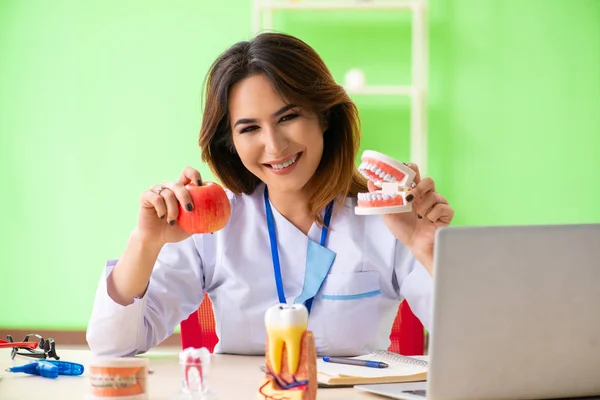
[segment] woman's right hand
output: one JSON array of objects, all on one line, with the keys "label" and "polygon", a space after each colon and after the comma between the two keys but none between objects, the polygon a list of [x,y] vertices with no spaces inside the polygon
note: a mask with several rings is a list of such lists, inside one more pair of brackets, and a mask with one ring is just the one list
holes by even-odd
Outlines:
[{"label": "woman's right hand", "polygon": [[202,185],[202,180],[199,171],[191,167],[185,167],[177,182],[164,182],[160,185],[155,185],[142,193],[138,218],[137,234],[139,239],[144,243],[160,247],[169,242],[179,242],[191,236],[178,225],[177,221],[180,203],[184,212],[192,211],[193,207],[192,199],[185,185],[189,184]]}]

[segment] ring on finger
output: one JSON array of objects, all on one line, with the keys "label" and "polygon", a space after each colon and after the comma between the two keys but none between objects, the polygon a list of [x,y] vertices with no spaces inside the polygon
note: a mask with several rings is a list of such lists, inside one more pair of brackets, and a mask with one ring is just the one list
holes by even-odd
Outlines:
[{"label": "ring on finger", "polygon": [[160,193],[166,188],[161,185],[159,185],[156,190],[156,194],[158,195],[162,194]]}]

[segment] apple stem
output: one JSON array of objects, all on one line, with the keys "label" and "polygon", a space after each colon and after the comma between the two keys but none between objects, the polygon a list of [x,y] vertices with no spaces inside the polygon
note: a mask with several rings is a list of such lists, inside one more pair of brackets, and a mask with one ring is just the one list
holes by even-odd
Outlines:
[{"label": "apple stem", "polygon": [[202,180],[200,179],[197,180],[197,185],[200,186],[202,186]]}]

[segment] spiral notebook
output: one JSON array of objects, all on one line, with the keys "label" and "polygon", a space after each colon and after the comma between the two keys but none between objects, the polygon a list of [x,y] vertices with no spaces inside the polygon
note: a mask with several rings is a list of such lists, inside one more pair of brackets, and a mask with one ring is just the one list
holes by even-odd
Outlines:
[{"label": "spiral notebook", "polygon": [[428,356],[412,356],[410,357],[386,351],[378,351],[370,354],[350,358],[384,362],[388,364],[389,368],[373,368],[358,366],[325,362],[320,357],[317,361],[317,377],[319,384],[326,386],[347,386],[363,384],[411,382],[420,381],[425,381],[427,377],[428,363]]}]

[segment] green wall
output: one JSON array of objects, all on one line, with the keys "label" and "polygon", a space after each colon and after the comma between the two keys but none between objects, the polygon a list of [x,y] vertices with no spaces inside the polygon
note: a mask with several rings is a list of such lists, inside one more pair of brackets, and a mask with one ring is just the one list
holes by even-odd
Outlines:
[{"label": "green wall", "polygon": [[[135,222],[140,191],[164,179],[175,179],[184,165],[196,166],[208,178],[208,170],[200,164],[196,142],[200,121],[200,96],[203,77],[214,57],[231,44],[250,37],[250,1],[208,2],[180,1],[173,5],[136,1],[82,2],[71,0],[58,2],[6,0],[0,3],[0,170],[2,219],[0,257],[0,328],[45,329],[84,329],[91,309],[95,288],[105,259],[118,257]],[[429,174],[435,178],[439,189],[456,207],[456,225],[600,222],[600,162],[597,156],[600,146],[600,2],[592,0],[430,0]],[[410,19],[401,12],[348,13],[278,15],[275,28],[300,36],[320,52],[340,83],[348,67],[362,67],[374,83],[403,83],[409,79]],[[356,97],[364,121],[363,147],[383,151],[403,160],[408,158],[408,99],[388,97]]]}]

